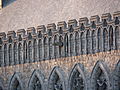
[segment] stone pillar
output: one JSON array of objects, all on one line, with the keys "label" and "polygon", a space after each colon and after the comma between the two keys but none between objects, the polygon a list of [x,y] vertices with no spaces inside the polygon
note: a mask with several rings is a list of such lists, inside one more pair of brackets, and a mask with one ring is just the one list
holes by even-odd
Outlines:
[{"label": "stone pillar", "polygon": [[0,9],[2,9],[2,0],[0,0]]}]

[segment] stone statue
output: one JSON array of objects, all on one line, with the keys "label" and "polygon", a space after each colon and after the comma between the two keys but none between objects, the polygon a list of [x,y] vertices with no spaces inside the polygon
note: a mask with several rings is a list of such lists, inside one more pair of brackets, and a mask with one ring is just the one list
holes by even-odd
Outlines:
[{"label": "stone statue", "polygon": [[107,82],[105,78],[103,77],[105,76],[100,76],[97,80],[97,87],[98,85],[97,90],[106,90],[107,88]]},{"label": "stone statue", "polygon": [[75,84],[73,86],[75,90],[83,90],[84,88],[84,84],[81,74],[78,74],[75,78],[73,82]]}]

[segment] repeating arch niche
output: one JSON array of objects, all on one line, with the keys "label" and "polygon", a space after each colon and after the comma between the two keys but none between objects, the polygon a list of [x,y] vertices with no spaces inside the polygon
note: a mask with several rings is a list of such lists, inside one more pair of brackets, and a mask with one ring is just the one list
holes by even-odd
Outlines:
[{"label": "repeating arch niche", "polygon": [[103,61],[98,61],[93,69],[91,76],[91,86],[92,90],[111,90],[111,85],[110,82],[111,84],[110,80],[110,76],[108,67],[107,67]]},{"label": "repeating arch niche", "polygon": [[50,75],[48,82],[48,90],[66,90],[65,83],[65,82],[64,74],[59,67],[54,67]]},{"label": "repeating arch niche", "polygon": [[7,90],[24,90],[23,87],[21,80],[19,77],[19,76],[16,72],[11,79],[9,86],[9,89]]},{"label": "repeating arch niche", "polygon": [[80,64],[76,64],[73,68],[70,74],[69,80],[69,84],[70,90],[87,90],[86,79],[85,78],[84,67]]},{"label": "repeating arch niche", "polygon": [[116,66],[114,76],[114,90],[120,90],[120,59]]},{"label": "repeating arch niche", "polygon": [[34,70],[32,75],[31,76],[29,83],[29,90],[45,90],[44,81],[44,75],[38,70]]}]

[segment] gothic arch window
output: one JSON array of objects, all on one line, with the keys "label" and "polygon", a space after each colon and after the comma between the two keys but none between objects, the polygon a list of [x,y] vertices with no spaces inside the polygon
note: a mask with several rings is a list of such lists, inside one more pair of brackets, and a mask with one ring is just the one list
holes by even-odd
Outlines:
[{"label": "gothic arch window", "polygon": [[67,57],[69,52],[69,48],[68,45],[69,47],[68,40],[68,36],[69,35],[65,34],[64,41],[64,46],[65,50],[64,48],[65,52],[65,57]]},{"label": "gothic arch window", "polygon": [[34,53],[33,57],[34,55],[34,61],[38,60],[37,59],[37,43],[36,38],[33,43]]},{"label": "gothic arch window", "polygon": [[20,65],[22,62],[22,58],[23,54],[22,45],[20,42],[18,45],[18,58]]},{"label": "gothic arch window", "polygon": [[120,34],[119,27],[117,25],[115,28],[115,43],[116,49],[119,49],[120,47],[119,48],[120,42]]},{"label": "gothic arch window", "polygon": [[40,38],[39,40],[38,46],[39,50],[39,60],[43,59],[42,58],[42,40]]},{"label": "gothic arch window", "polygon": [[111,51],[113,48],[114,43],[113,34],[113,28],[114,27],[110,26],[109,31],[109,47]]},{"label": "gothic arch window", "polygon": [[32,42],[30,40],[28,43],[28,56],[29,62],[32,62]]},{"label": "gothic arch window", "polygon": [[92,53],[95,53],[96,49],[96,30],[93,30],[92,33]]},{"label": "gothic arch window", "polygon": [[52,38],[50,36],[49,41],[49,59],[52,59],[53,51]]},{"label": "gothic arch window", "polygon": [[21,80],[17,74],[16,72],[11,79],[9,86],[9,89],[7,90],[23,90],[23,86]]},{"label": "gothic arch window", "polygon": [[46,60],[47,59],[48,51],[48,49],[47,51],[48,47],[47,38],[45,36],[44,41],[44,59]]},{"label": "gothic arch window", "polygon": [[9,65],[13,64],[12,63],[12,45],[10,43],[8,51],[9,55]]},{"label": "gothic arch window", "polygon": [[90,30],[87,30],[86,38],[87,42],[86,40],[87,43],[86,48],[87,46],[86,50],[87,48],[87,54],[90,54],[91,52],[91,39]]},{"label": "gothic arch window", "polygon": [[63,37],[61,36],[59,36],[59,56],[62,57],[63,55]]},{"label": "gothic arch window", "polygon": [[6,67],[7,65],[7,61],[8,63],[7,58],[7,45],[5,43],[4,48],[4,63]]},{"label": "gothic arch window", "polygon": [[91,75],[91,86],[92,90],[111,90],[111,84],[109,70],[108,68],[103,61],[98,61],[94,67]]},{"label": "gothic arch window", "polygon": [[54,58],[57,58],[58,56],[58,45],[56,45],[58,42],[57,35],[55,35],[54,38],[54,45],[55,43],[54,48]]},{"label": "gothic arch window", "polygon": [[81,38],[81,54],[85,54],[85,39],[86,41],[84,34],[84,32],[82,32],[81,35],[80,40]]},{"label": "gothic arch window", "polygon": [[44,82],[44,78],[45,79],[43,74],[38,70],[34,70],[34,71],[31,76],[30,78],[29,85],[29,90],[45,90]]},{"label": "gothic arch window", "polygon": [[102,48],[101,42],[102,44],[101,39],[101,29],[99,28],[97,32],[97,37],[98,41],[97,39],[98,43],[98,52],[100,52]]},{"label": "gothic arch window", "polygon": [[63,76],[64,74],[60,69],[59,67],[54,67],[50,75],[48,82],[48,90],[66,90],[65,83],[65,76]]},{"label": "gothic arch window", "polygon": [[70,90],[87,90],[87,85],[85,77],[85,76],[84,72],[85,74],[83,65],[79,64],[76,64],[72,70],[70,74],[69,80],[69,84]]},{"label": "gothic arch window", "polygon": [[2,46],[0,46],[0,66],[2,66],[3,62],[3,53]]},{"label": "gothic arch window", "polygon": [[73,34],[70,34],[70,56],[73,56],[74,54],[74,44],[75,42],[74,41]]},{"label": "gothic arch window", "polygon": [[17,45],[15,41],[13,48],[14,48],[14,52],[13,50],[14,54],[14,64],[17,64],[18,57],[17,59],[18,55],[17,57]]},{"label": "gothic arch window", "polygon": [[79,55],[79,49],[80,51],[79,45],[79,41],[80,43],[79,38],[80,40],[79,35],[79,33],[77,31],[75,34],[75,49],[76,55]]},{"label": "gothic arch window", "polygon": [[120,60],[119,60],[115,68],[114,73],[114,90],[120,90]]},{"label": "gothic arch window", "polygon": [[103,31],[103,41],[104,51],[107,51],[108,49],[108,32],[106,28],[104,28]]},{"label": "gothic arch window", "polygon": [[27,45],[26,41],[24,41],[23,46],[23,53],[24,63],[28,62],[27,61]]}]

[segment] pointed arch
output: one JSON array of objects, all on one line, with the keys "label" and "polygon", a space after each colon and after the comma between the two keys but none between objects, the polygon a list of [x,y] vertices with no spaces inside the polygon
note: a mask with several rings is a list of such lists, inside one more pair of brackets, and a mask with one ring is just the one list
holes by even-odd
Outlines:
[{"label": "pointed arch", "polygon": [[108,32],[106,28],[104,28],[103,31],[103,41],[104,51],[107,51],[108,49],[108,39],[109,41],[108,36]]},{"label": "pointed arch", "polygon": [[70,34],[69,40],[70,42],[70,56],[73,56],[74,54],[74,47],[75,41],[74,43],[74,38],[73,34]]},{"label": "pointed arch", "polygon": [[9,65],[13,64],[12,63],[12,44],[10,44],[8,48],[10,49],[8,49],[9,61]]},{"label": "pointed arch", "polygon": [[42,41],[43,40],[39,39],[38,43],[38,47],[39,51],[38,49],[39,53],[39,60],[42,60],[42,49],[43,51],[42,46]]},{"label": "pointed arch", "polygon": [[23,55],[22,44],[20,42],[18,45],[18,58],[19,64],[22,64],[23,59]]},{"label": "pointed arch", "polygon": [[97,51],[99,52],[103,49],[102,48],[101,42],[102,44],[101,38],[102,34],[101,36],[101,28],[98,28],[97,32],[97,36],[98,46],[97,45],[98,49]]},{"label": "pointed arch", "polygon": [[48,57],[48,46],[47,37],[44,37],[43,44],[44,42],[44,59],[46,60]]},{"label": "pointed arch", "polygon": [[114,73],[114,90],[120,90],[120,60],[119,60],[115,68]]},{"label": "pointed arch", "polygon": [[119,49],[120,47],[119,48],[120,42],[120,30],[118,26],[116,26],[115,29],[115,43],[116,49]]},{"label": "pointed arch", "polygon": [[52,41],[52,37],[50,37],[49,40],[49,59],[52,59],[53,53],[53,48]]},{"label": "pointed arch", "polygon": [[113,37],[114,39],[113,34],[113,27],[111,25],[109,28],[109,50],[112,50],[114,45],[114,40]]},{"label": "pointed arch", "polygon": [[38,40],[34,39],[33,44],[33,53],[34,61],[37,61],[37,41]]},{"label": "pointed arch", "polygon": [[[58,56],[58,51],[59,53],[58,49],[58,45],[54,45],[54,58],[57,58]],[[54,37],[54,44],[58,43],[58,36],[56,34]]]},{"label": "pointed arch", "polygon": [[112,90],[110,78],[111,78],[109,71],[110,72],[108,68],[103,61],[98,61],[94,67],[92,72],[91,75],[91,86],[92,90]]},{"label": "pointed arch", "polygon": [[85,73],[84,66],[78,63],[78,64],[75,65],[70,73],[69,80],[69,84],[68,82],[70,90],[87,90],[87,84],[85,76]]},{"label": "pointed arch", "polygon": [[27,61],[27,52],[28,48],[27,50],[27,44],[25,40],[23,43],[23,53],[24,63],[28,62]]},{"label": "pointed arch", "polygon": [[7,44],[5,44],[4,47],[4,64],[6,67],[8,63],[7,58],[8,57],[7,54]]},{"label": "pointed arch", "polygon": [[3,49],[1,45],[0,47],[0,68],[2,66],[3,62]]},{"label": "pointed arch", "polygon": [[96,51],[96,30],[93,30],[92,33],[92,53],[95,53]]},{"label": "pointed arch", "polygon": [[64,47],[65,53],[65,57],[67,57],[69,52],[69,45],[68,40],[68,36],[69,35],[65,34],[64,41]]},{"label": "pointed arch", "polygon": [[87,50],[87,54],[90,54],[91,52],[91,44],[90,46],[91,42],[91,39],[90,30],[87,30],[86,35],[86,41],[87,39],[86,44],[87,44],[86,47],[87,47],[86,50]]},{"label": "pointed arch", "polygon": [[80,49],[79,44],[80,40],[79,33],[77,31],[75,34],[75,49],[76,55],[79,55],[79,51]]},{"label": "pointed arch", "polygon": [[45,77],[44,76],[41,72],[42,71],[36,70],[34,70],[31,76],[28,84],[29,90],[45,90],[44,81]]},{"label": "pointed arch", "polygon": [[66,85],[65,82],[66,84],[65,80],[66,82],[65,77],[66,79],[64,72],[58,67],[54,67],[53,70],[52,70],[48,80],[48,90],[58,90],[56,89],[61,90],[66,90]]},{"label": "pointed arch", "polygon": [[63,49],[64,51],[63,44],[63,37],[61,36],[59,36],[59,44],[60,42],[59,49],[59,57],[62,57],[63,55],[63,51],[64,53]]},{"label": "pointed arch", "polygon": [[29,62],[32,62],[32,54],[33,56],[32,52],[33,48],[32,47],[32,42],[30,40],[28,43],[28,58]]},{"label": "pointed arch", "polygon": [[19,73],[14,73],[10,81],[9,85],[9,89],[7,90],[24,90],[22,81],[21,80],[19,76],[20,76]]},{"label": "pointed arch", "polygon": [[85,40],[85,34],[84,36],[85,32],[81,32],[81,38],[80,36],[81,42],[81,54],[85,54],[86,51],[85,50],[86,46],[85,48],[85,42],[86,38]]}]

